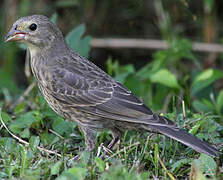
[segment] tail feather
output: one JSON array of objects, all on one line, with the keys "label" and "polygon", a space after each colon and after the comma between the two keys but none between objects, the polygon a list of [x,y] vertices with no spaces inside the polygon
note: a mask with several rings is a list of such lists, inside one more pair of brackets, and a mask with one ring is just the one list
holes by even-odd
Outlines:
[{"label": "tail feather", "polygon": [[214,156],[215,157],[219,156],[219,151],[208,143],[200,140],[196,137],[184,131],[184,130],[166,126],[152,125],[143,125],[143,128],[149,130],[153,129],[169,137],[178,141],[187,146],[188,146],[201,153],[204,153],[210,156]]}]

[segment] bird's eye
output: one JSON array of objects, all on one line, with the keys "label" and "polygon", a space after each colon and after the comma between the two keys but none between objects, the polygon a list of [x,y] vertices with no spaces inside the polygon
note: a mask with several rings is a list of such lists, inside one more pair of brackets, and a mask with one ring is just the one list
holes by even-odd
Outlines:
[{"label": "bird's eye", "polygon": [[37,29],[37,25],[34,23],[30,25],[29,28],[31,31],[35,31]]}]

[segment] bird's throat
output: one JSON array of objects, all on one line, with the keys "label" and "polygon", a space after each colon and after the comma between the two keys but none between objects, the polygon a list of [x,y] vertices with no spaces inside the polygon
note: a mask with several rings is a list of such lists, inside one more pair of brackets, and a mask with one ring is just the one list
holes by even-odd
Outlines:
[{"label": "bird's throat", "polygon": [[30,52],[31,57],[37,56],[40,55],[41,51],[41,49],[36,46],[35,46],[31,44],[27,44],[28,48]]}]

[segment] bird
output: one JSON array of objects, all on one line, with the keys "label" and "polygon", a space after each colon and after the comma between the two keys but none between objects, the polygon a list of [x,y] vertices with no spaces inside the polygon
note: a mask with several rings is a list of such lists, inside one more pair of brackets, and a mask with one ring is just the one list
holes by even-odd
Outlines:
[{"label": "bird", "polygon": [[112,139],[107,148],[112,148],[119,140],[122,134],[127,130],[133,130],[141,132],[152,132],[162,134],[171,138],[191,148],[200,153],[215,157],[219,157],[219,151],[213,146],[206,142],[201,140],[178,127],[177,124],[164,116],[154,113],[133,93],[127,88],[113,78],[93,63],[70,48],[66,42],[62,33],[58,27],[47,17],[43,15],[32,15],[19,18],[12,26],[5,38],[5,42],[15,41],[26,44],[30,52],[30,64],[32,72],[37,82],[40,91],[51,108],[60,116],[70,121],[76,122],[85,135],[85,150],[92,151],[96,148],[96,138],[95,133],[102,130],[110,130],[112,134]]}]

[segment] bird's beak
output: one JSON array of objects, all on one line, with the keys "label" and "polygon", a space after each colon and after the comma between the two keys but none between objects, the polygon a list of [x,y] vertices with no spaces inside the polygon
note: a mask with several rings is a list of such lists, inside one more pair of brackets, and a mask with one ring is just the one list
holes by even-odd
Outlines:
[{"label": "bird's beak", "polygon": [[19,41],[24,40],[26,35],[28,34],[19,30],[17,30],[13,27],[8,33],[5,38],[5,42],[15,41]]}]

